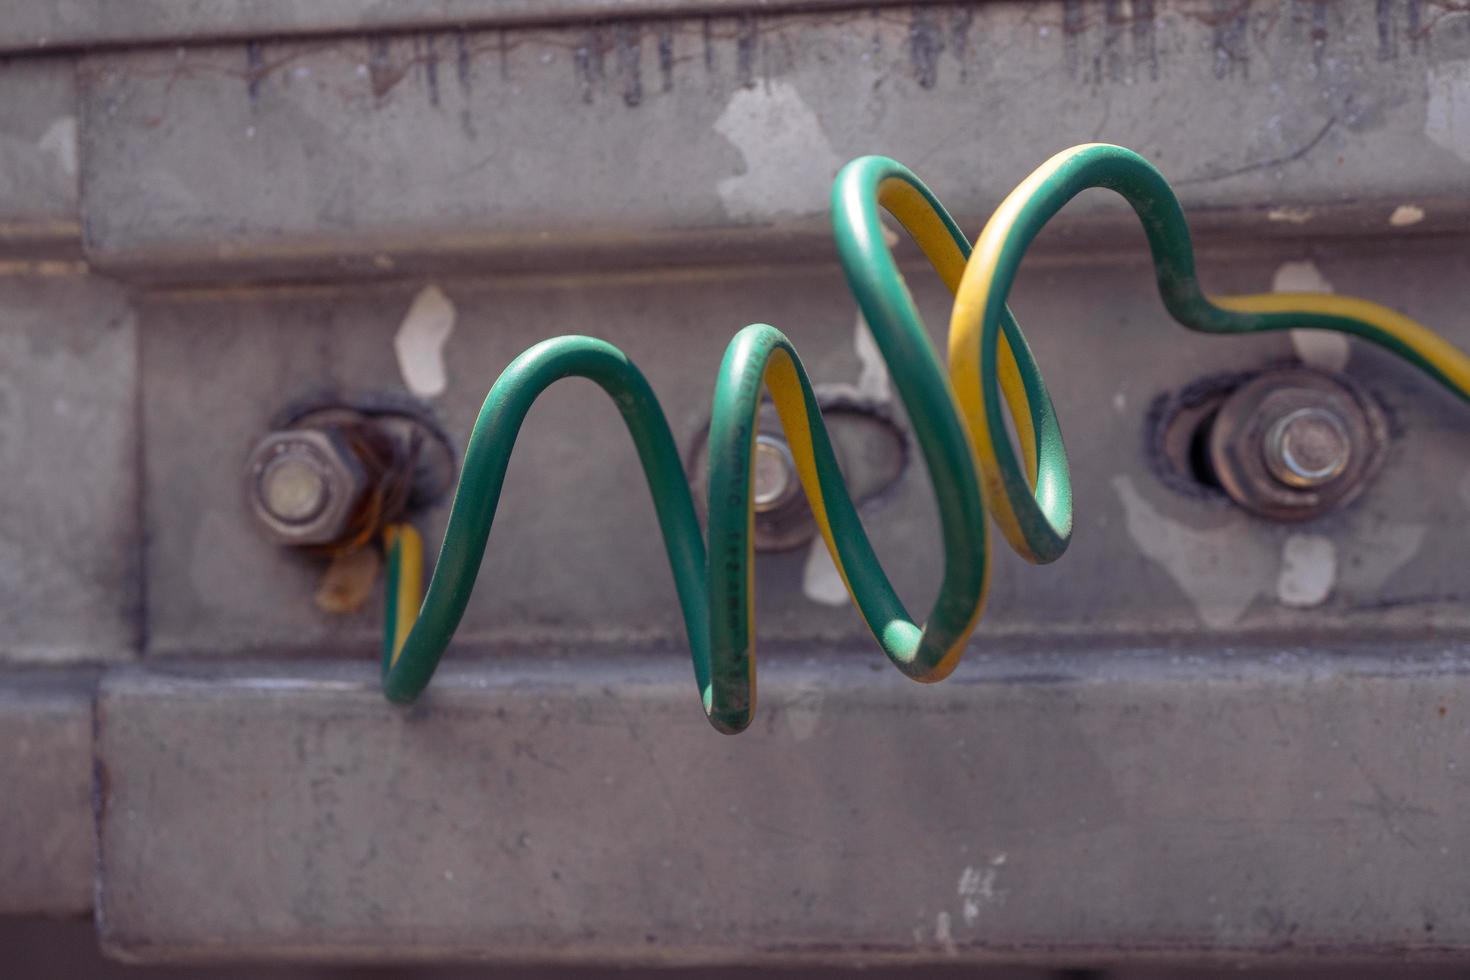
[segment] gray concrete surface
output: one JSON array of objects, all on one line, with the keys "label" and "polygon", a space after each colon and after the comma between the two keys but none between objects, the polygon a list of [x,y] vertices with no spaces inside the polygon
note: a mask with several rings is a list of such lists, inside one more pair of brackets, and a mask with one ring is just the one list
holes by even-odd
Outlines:
[{"label": "gray concrete surface", "polygon": [[0,173],[0,261],[11,255],[29,258],[74,258],[79,251],[80,233],[77,198],[79,161],[77,109],[73,59],[62,58],[0,60]]},{"label": "gray concrete surface", "polygon": [[[1013,298],[1056,397],[1078,484],[1077,541],[1059,565],[1033,569],[999,549],[988,617],[955,682],[919,689],[886,667],[812,551],[760,559],[761,706],[755,732],[721,741],[699,719],[672,587],[633,455],[602,397],[585,385],[557,388],[531,416],[482,577],[441,685],[406,713],[372,691],[378,611],[330,619],[312,604],[322,565],[269,547],[250,526],[239,485],[246,452],[284,402],[307,395],[419,393],[461,444],[487,387],[515,353],[553,333],[589,332],[620,344],[646,369],[685,445],[704,422],[714,370],[730,334],[757,319],[788,330],[818,381],[883,395],[832,256],[825,205],[830,176],[850,155],[885,151],[915,166],[972,230],[1009,187],[1058,147],[1093,138],[1135,145],[1174,178],[1202,240],[1205,287],[1216,292],[1333,288],[1390,303],[1470,347],[1462,287],[1470,276],[1470,16],[1452,4],[1168,0],[880,4],[643,0],[449,0],[409,10],[374,3],[19,4],[0,23],[0,309],[0,786],[0,913],[81,914],[91,905],[96,863],[88,796],[100,758],[103,930],[110,950],[130,957],[534,958],[543,964],[719,962],[1100,966],[1149,958],[1286,967],[1311,958],[1463,960],[1470,937],[1463,874],[1466,505],[1464,407],[1377,351],[1304,337],[1225,341],[1181,333],[1161,312],[1131,215],[1098,193],[1046,233]],[[1296,360],[1347,371],[1384,404],[1393,437],[1384,471],[1349,510],[1306,526],[1276,527],[1164,480],[1143,442],[1154,400],[1207,376]],[[936,588],[935,527],[921,465],[864,517],[903,597],[921,611]],[[909,249],[906,271],[939,338],[949,304]],[[414,302],[437,294],[454,326],[439,344]],[[103,675],[103,745],[94,759],[90,683]],[[421,518],[432,550],[443,530],[443,507]]]},{"label": "gray concrete surface", "polygon": [[382,957],[592,962],[993,962],[1024,957],[1057,964],[1144,953],[1180,956],[1451,955],[1470,945],[1470,899],[1464,891],[1467,661],[1460,647],[1386,647],[1238,650],[1178,647],[1066,652],[1035,642],[967,661],[945,685],[915,686],[866,649],[813,656],[769,648],[761,668],[761,705],[753,728],[736,739],[716,734],[703,720],[687,663],[678,654],[581,659],[536,648],[485,663],[455,660],[419,707],[387,709],[369,664],[112,671],[103,681],[98,710],[101,776],[99,931],[113,954],[144,958],[310,957],[362,961]]},{"label": "gray concrete surface", "polygon": [[106,280],[66,272],[0,275],[0,470],[6,475],[0,490],[0,611],[6,626],[0,641],[0,660],[45,663],[114,660],[134,655],[143,640],[143,579],[138,497],[137,334],[129,298]]},{"label": "gray concrete surface", "polygon": [[[95,861],[91,790],[93,749],[92,706],[96,672],[6,671],[0,675],[0,781],[4,788],[5,805],[0,805],[0,916],[22,913],[80,914],[92,909]],[[7,954],[6,971],[14,964]]]},{"label": "gray concrete surface", "polygon": [[[569,27],[240,44],[94,55],[81,60],[83,215],[89,257],[115,274],[146,278],[360,276],[460,263],[505,270],[561,260],[574,266],[680,261],[829,248],[827,205],[831,179],[843,162],[864,152],[893,154],[927,178],[950,208],[973,224],[1048,155],[1074,143],[1102,139],[1131,146],[1158,162],[1192,209],[1229,214],[1237,235],[1280,227],[1310,233],[1316,217],[1383,232],[1395,207],[1408,203],[1426,212],[1417,229],[1470,225],[1463,189],[1470,167],[1463,106],[1470,88],[1470,31],[1458,16],[1418,20],[1418,6],[1302,4],[1283,0],[1216,11],[1191,3],[1149,5],[1125,17],[1122,4],[1033,3],[921,6],[840,13],[605,22]],[[1078,207],[1117,223],[1123,213],[1097,198]]]}]

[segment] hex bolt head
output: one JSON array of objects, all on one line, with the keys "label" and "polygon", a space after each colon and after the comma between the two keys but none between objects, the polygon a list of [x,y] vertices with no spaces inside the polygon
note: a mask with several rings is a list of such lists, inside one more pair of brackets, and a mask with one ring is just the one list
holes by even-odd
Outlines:
[{"label": "hex bolt head", "polygon": [[757,434],[753,462],[753,505],[756,513],[766,513],[778,509],[794,497],[801,487],[793,458],[786,441],[773,435],[763,433]]},{"label": "hex bolt head", "polygon": [[1207,434],[1210,466],[1226,494],[1247,510],[1277,520],[1296,521],[1314,518],[1343,505],[1357,495],[1380,464],[1387,438],[1386,420],[1374,401],[1350,378],[1305,368],[1269,370],[1239,386],[1222,403]]},{"label": "hex bolt head", "polygon": [[1273,423],[1267,432],[1263,445],[1266,463],[1272,474],[1286,486],[1302,488],[1318,487],[1334,479],[1343,472],[1351,459],[1352,441],[1346,423],[1329,409],[1317,407],[1305,407],[1288,412]]},{"label": "hex bolt head", "polygon": [[252,450],[247,468],[247,493],[252,513],[268,534],[279,543],[290,545],[327,545],[343,537],[349,529],[353,515],[368,491],[368,472],[339,431],[330,427],[280,430],[264,436]]},{"label": "hex bolt head", "polygon": [[300,524],[308,521],[320,514],[329,500],[328,473],[312,457],[282,454],[266,464],[259,481],[259,490],[262,506],[274,519],[291,524]]}]

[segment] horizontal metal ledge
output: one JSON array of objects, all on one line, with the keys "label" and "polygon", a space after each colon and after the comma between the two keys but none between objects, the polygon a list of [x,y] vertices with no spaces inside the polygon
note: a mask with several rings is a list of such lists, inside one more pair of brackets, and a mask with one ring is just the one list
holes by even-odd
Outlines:
[{"label": "horizontal metal ledge", "polygon": [[[211,287],[243,282],[283,284],[549,274],[586,275],[682,271],[721,267],[831,263],[838,259],[828,218],[754,227],[734,225],[683,229],[632,228],[575,234],[503,233],[462,229],[431,233],[344,237],[313,235],[266,243],[209,242],[89,252],[89,267],[111,278],[148,287]],[[1385,219],[1395,205],[1388,199],[1305,206],[1314,216],[1310,226],[1273,219],[1279,208],[1265,205],[1190,209],[1188,217],[1196,249],[1202,254],[1237,255],[1280,243],[1381,248],[1441,241],[1460,248],[1470,227],[1470,200],[1428,199],[1428,217],[1414,227],[1391,227]],[[1129,261],[1147,253],[1147,243],[1132,211],[1109,209],[1104,212],[1062,216],[1028,251],[1029,264]],[[902,261],[922,262],[918,248],[905,238],[894,249]],[[982,229],[985,215],[957,217],[965,229]]]},{"label": "horizontal metal ledge", "polygon": [[99,693],[101,934],[111,953],[136,960],[305,957],[647,962],[1037,960],[1072,963],[1089,954],[1433,955],[1470,948],[1470,901],[1464,888],[1470,654],[1465,649],[1193,652],[1173,649],[973,654],[946,684],[914,686],[867,650],[811,657],[775,650],[761,664],[761,704],[752,730],[730,739],[705,724],[683,656],[517,656],[448,664],[417,707],[385,704],[367,663],[116,670]]},{"label": "horizontal metal ledge", "polygon": [[0,54],[112,46],[174,45],[260,37],[277,38],[360,32],[391,32],[557,24],[577,21],[669,16],[724,15],[916,5],[938,0],[441,0],[410,5],[387,5],[369,0],[322,0],[305,6],[284,0],[250,0],[222,6],[187,4],[179,0],[145,0],[121,11],[104,0],[86,0],[65,5],[21,5],[0,24]]}]

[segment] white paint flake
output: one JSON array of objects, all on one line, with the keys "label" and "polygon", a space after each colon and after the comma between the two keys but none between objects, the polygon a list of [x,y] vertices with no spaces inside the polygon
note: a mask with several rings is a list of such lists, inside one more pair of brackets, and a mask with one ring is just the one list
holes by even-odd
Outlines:
[{"label": "white paint flake", "polygon": [[860,310],[856,316],[854,335],[855,352],[861,366],[857,387],[858,395],[874,401],[888,401],[891,397],[890,377],[885,361],[865,319]]},{"label": "white paint flake", "polygon": [[793,699],[783,712],[788,731],[796,741],[805,741],[815,733],[820,725],[824,695],[824,686],[814,681],[800,684],[789,696]]},{"label": "white paint flake", "polygon": [[737,89],[715,123],[714,128],[744,156],[745,173],[720,180],[716,188],[728,214],[738,218],[764,218],[773,213],[818,214],[825,211],[832,181],[843,160],[834,152],[815,112],[804,102],[795,86],[779,79],[763,86]]},{"label": "white paint flake", "polygon": [[1314,215],[1313,209],[1305,207],[1279,206],[1269,209],[1267,216],[1269,221],[1297,225],[1304,224],[1311,220]]},{"label": "white paint flake", "polygon": [[430,284],[416,295],[393,341],[397,362],[405,384],[414,395],[421,397],[434,397],[443,393],[447,386],[443,349],[454,329],[456,314],[454,305],[438,286]]},{"label": "white paint flake", "polygon": [[810,600],[824,605],[837,606],[845,605],[849,599],[846,588],[822,537],[818,534],[811,543],[803,570],[802,584],[803,594]]},{"label": "white paint flake", "polygon": [[1428,100],[1426,111],[1425,132],[1431,141],[1453,153],[1465,162],[1470,162],[1470,59],[1440,63],[1427,69],[1426,83]]},{"label": "white paint flake", "polygon": [[1004,896],[996,887],[998,868],[1005,863],[1005,854],[991,861],[991,866],[981,868],[967,867],[962,871],[958,884],[958,894],[962,900],[962,915],[966,925],[973,925],[979,918],[982,905],[993,904],[1002,900]]},{"label": "white paint flake", "polygon": [[68,177],[75,177],[78,171],[78,138],[77,121],[74,116],[67,115],[55,119],[37,142],[38,149],[54,158],[59,169]]},{"label": "white paint flake", "polygon": [[1328,598],[1336,581],[1337,569],[1336,551],[1332,540],[1324,536],[1309,534],[1293,534],[1288,537],[1283,545],[1280,571],[1277,583],[1277,597],[1283,605],[1295,608],[1310,608],[1320,605]]},{"label": "white paint flake", "polygon": [[1397,206],[1389,218],[1389,224],[1394,227],[1405,227],[1414,225],[1424,220],[1426,213],[1422,208],[1412,204],[1405,204]]},{"label": "white paint flake", "polygon": [[[1340,371],[1346,366],[1352,350],[1345,335],[1331,331],[1294,329],[1289,331],[1292,343],[1298,357],[1305,365],[1327,371]],[[1272,290],[1278,293],[1333,293],[1334,287],[1311,261],[1284,262],[1273,275]]]},{"label": "white paint flake", "polygon": [[935,938],[948,954],[954,955],[957,951],[951,928],[951,917],[947,911],[941,911],[936,915]]}]

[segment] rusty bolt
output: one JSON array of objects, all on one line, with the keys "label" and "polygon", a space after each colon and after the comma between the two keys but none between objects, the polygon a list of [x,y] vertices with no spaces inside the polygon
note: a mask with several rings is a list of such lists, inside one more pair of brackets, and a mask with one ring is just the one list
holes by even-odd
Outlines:
[{"label": "rusty bolt", "polygon": [[1387,431],[1383,413],[1361,388],[1348,378],[1301,367],[1264,372],[1237,388],[1224,400],[1210,428],[1208,444],[1210,464],[1224,491],[1240,505],[1260,515],[1280,520],[1307,520],[1347,503],[1359,493],[1380,462]]}]

